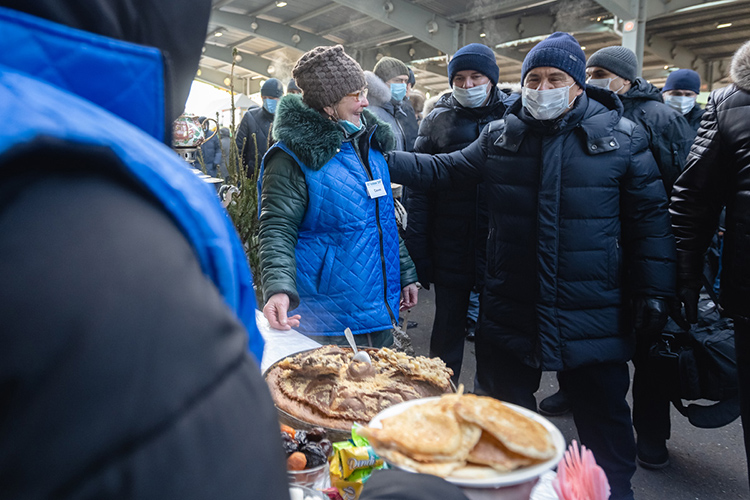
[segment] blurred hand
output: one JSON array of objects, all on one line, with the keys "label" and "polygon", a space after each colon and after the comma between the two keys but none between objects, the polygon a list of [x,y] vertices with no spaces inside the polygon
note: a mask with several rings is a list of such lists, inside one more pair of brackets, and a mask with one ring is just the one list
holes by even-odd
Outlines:
[{"label": "blurred hand", "polygon": [[299,327],[301,316],[299,315],[287,316],[290,302],[288,295],[284,293],[279,293],[270,297],[263,309],[263,313],[272,328],[279,330],[288,330]]},{"label": "blurred hand", "polygon": [[415,283],[413,283],[403,288],[401,292],[400,306],[399,310],[401,311],[412,308],[417,304],[418,300],[418,289]]},{"label": "blurred hand", "polygon": [[654,338],[662,332],[668,320],[667,307],[666,299],[659,297],[637,297],[634,302],[634,326],[637,337],[641,337]]}]

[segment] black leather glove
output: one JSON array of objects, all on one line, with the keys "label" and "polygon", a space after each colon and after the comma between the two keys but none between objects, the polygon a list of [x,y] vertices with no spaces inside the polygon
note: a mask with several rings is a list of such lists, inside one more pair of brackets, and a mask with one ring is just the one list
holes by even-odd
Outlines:
[{"label": "black leather glove", "polygon": [[696,286],[684,285],[678,285],[677,293],[677,297],[680,303],[684,306],[685,312],[685,317],[689,323],[697,323],[698,319],[697,315],[698,311],[698,304],[700,292],[700,285]]},{"label": "black leather glove", "polygon": [[663,331],[668,319],[668,310],[666,298],[661,297],[639,297],[634,300],[633,308],[634,310],[634,326],[637,337],[655,337]]}]

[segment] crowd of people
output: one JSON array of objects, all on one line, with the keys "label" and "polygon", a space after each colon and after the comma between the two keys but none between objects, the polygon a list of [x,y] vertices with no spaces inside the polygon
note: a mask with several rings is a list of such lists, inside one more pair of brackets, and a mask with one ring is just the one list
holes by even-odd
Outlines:
[{"label": "crowd of people", "polygon": [[[419,287],[435,287],[435,315],[429,353],[444,360],[458,382],[473,297],[478,297],[475,392],[548,413],[571,411],[582,443],[591,450],[608,477],[612,500],[634,499],[631,481],[637,463],[652,470],[668,466],[669,403],[647,354],[671,315],[682,324],[695,323],[705,255],[723,212],[720,295],[723,312],[734,320],[745,451],[750,452],[750,228],[750,41],[737,50],[731,65],[732,85],[710,93],[705,111],[697,102],[701,77],[689,68],[672,72],[661,90],[639,77],[637,55],[622,46],[605,47],[587,58],[572,34],[556,32],[537,44],[523,60],[520,86],[501,83],[495,53],[485,45],[472,43],[453,53],[448,66],[449,92],[429,104],[416,92],[414,71],[401,60],[384,56],[367,72],[340,45],[318,47],[299,57],[288,84],[271,77],[261,88],[262,105],[247,110],[235,134],[224,128],[202,150],[211,175],[228,176],[221,152],[234,140],[247,176],[258,168],[262,310],[273,329],[296,330],[321,343],[346,344],[346,328],[362,346],[392,346],[402,312],[417,305]],[[28,58],[0,58],[0,114],[8,119],[0,143],[0,291],[0,490],[10,498],[289,498],[274,406],[258,368],[264,345],[255,323],[255,295],[243,246],[213,190],[184,167],[167,145],[171,120],[180,115],[199,60],[211,1],[160,2],[158,8],[141,0],[0,0],[0,31],[37,40]],[[360,498],[466,498],[461,490],[438,478],[390,471],[375,474]],[[76,69],[97,64],[97,83],[126,93],[136,82],[132,68],[157,80],[157,89],[125,104],[102,98]],[[544,370],[557,372],[561,392],[538,404],[534,396]],[[50,71],[38,73],[32,55],[68,47],[71,57],[48,61]],[[626,400],[631,359],[635,367],[632,411]],[[395,214],[399,196],[406,207],[407,224]],[[1,38],[6,55],[14,37]],[[167,30],[160,21],[166,13],[172,21]]]}]

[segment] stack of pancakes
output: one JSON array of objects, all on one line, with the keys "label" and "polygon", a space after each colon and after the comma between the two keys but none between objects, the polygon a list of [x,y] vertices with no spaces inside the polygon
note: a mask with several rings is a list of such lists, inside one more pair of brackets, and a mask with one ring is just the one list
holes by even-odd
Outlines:
[{"label": "stack of pancakes", "polygon": [[412,406],[401,413],[381,420],[382,429],[367,427],[358,429],[358,433],[369,439],[376,452],[386,460],[393,464],[410,468],[418,472],[468,479],[480,479],[494,476],[498,472],[507,472],[544,461],[554,457],[556,451],[551,435],[541,424],[521,414],[493,398],[470,395],[450,394],[436,400]]}]

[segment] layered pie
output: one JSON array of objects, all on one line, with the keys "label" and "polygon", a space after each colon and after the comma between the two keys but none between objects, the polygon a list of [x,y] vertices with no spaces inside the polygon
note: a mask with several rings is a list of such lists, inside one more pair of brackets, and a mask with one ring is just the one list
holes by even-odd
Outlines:
[{"label": "layered pie", "polygon": [[272,366],[265,375],[276,406],[304,422],[334,429],[349,430],[354,422],[366,424],[383,409],[403,401],[438,395],[450,392],[452,371],[438,358],[414,357],[386,348],[368,351],[373,365],[360,362],[352,362],[353,353],[351,349],[329,345],[286,358]]}]

